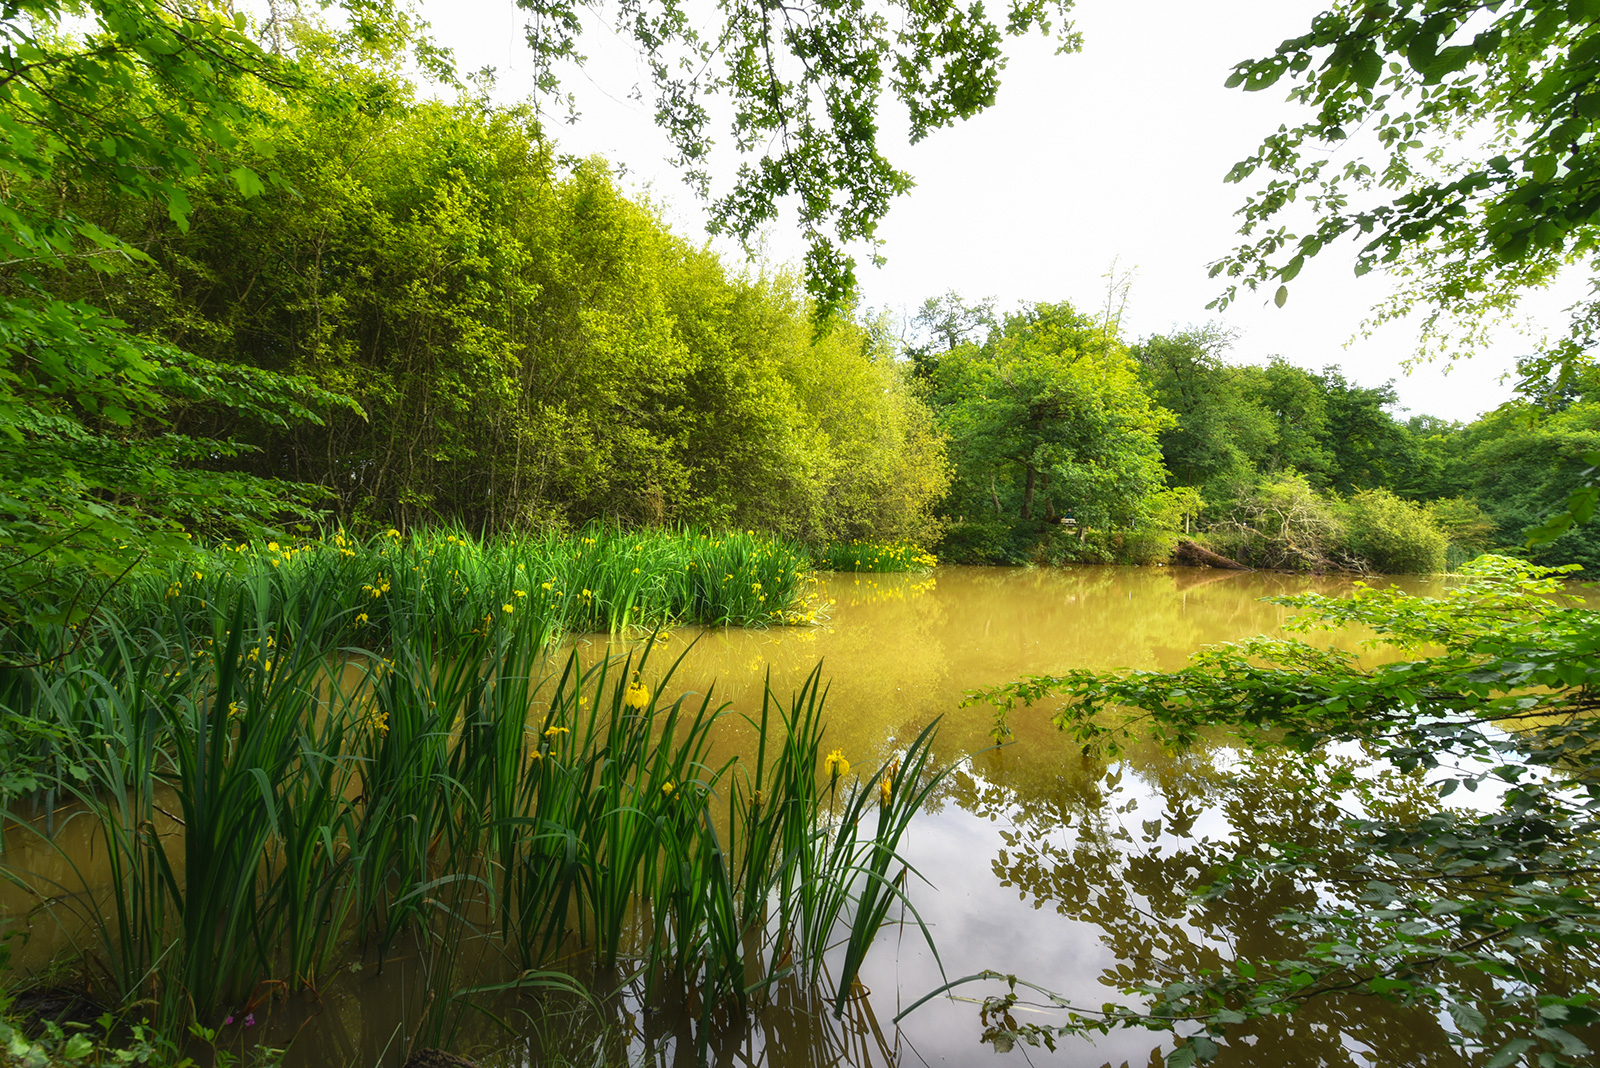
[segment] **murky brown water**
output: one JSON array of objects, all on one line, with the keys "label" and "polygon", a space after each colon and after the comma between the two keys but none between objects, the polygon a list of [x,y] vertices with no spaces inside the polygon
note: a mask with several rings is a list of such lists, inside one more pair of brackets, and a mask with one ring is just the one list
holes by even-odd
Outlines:
[{"label": "murky brown water", "polygon": [[[1267,595],[1346,588],[1345,580],[1180,569],[1084,568],[1065,570],[942,568],[931,576],[830,576],[818,592],[833,602],[828,625],[813,629],[677,631],[665,648],[672,655],[689,647],[667,692],[708,688],[739,710],[758,711],[766,672],[776,692],[787,696],[820,658],[830,685],[826,741],[864,769],[940,716],[939,753],[957,767],[910,833],[904,852],[929,885],[914,887],[912,898],[935,937],[945,977],[992,969],[1017,974],[1092,1007],[1119,996],[1107,977],[1146,981],[1243,955],[1274,953],[1264,918],[1303,901],[1283,893],[1233,905],[1190,903],[1195,877],[1235,840],[1296,841],[1311,848],[1337,849],[1341,812],[1297,795],[1269,771],[1242,775],[1223,745],[1178,755],[1138,746],[1115,765],[1083,757],[1049,726],[1047,708],[1014,712],[1015,744],[992,748],[988,708],[959,709],[964,689],[1071,668],[1175,668],[1205,645],[1278,629],[1288,610],[1261,602]],[[885,930],[861,977],[869,991],[837,1022],[821,999],[795,992],[745,1026],[729,1026],[711,1042],[711,1064],[794,1068],[817,1065],[998,1065],[1012,1062],[981,1042],[977,999],[1000,987],[965,987],[966,1000],[930,1002],[895,1026],[895,1014],[942,982],[940,968],[914,928]],[[394,1064],[423,1008],[415,954],[354,974],[302,1012],[279,1012],[267,1026],[274,1043],[297,1035],[288,1063],[299,1068]],[[1328,1001],[1229,1047],[1224,1063],[1236,1065],[1459,1064],[1433,1017],[1380,1003]],[[454,1043],[491,1064],[592,1063],[593,1032],[578,1009],[564,1016],[526,1000],[503,1005],[518,1038],[471,1016]],[[629,1063],[691,1064],[696,1055],[683,1024],[667,1012],[642,1013],[621,1002],[612,1021],[628,1032]],[[1034,1063],[1085,1066],[1160,1063],[1163,1036],[1134,1031],[1027,1052]],[[723,754],[754,752],[754,729],[729,716],[719,738]],[[1437,582],[1402,582],[1414,592],[1436,592]],[[671,657],[652,656],[654,682]]]}]

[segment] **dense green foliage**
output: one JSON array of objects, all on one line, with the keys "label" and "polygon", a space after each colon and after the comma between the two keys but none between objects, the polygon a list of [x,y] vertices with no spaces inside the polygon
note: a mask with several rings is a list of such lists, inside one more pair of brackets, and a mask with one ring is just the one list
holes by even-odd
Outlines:
[{"label": "dense green foliage", "polygon": [[1388,413],[1397,400],[1391,387],[1365,388],[1348,383],[1336,367],[1314,374],[1276,357],[1264,366],[1230,365],[1223,360],[1230,338],[1215,327],[1149,338],[1133,349],[1153,396],[1178,419],[1162,439],[1163,457],[1174,481],[1219,498],[1233,482],[1288,470],[1300,471],[1317,488],[1345,493],[1382,486],[1405,491],[1414,477],[1405,429]]},{"label": "dense green foliage", "polygon": [[1180,537],[1198,538],[1216,551],[1254,567],[1431,573],[1516,537],[1528,520],[1493,522],[1464,497],[1478,492],[1454,446],[1454,425],[1428,435],[1432,421],[1401,423],[1392,414],[1394,391],[1350,384],[1335,367],[1313,374],[1278,358],[1261,367],[1226,363],[1228,336],[1213,327],[1148,338],[1128,349],[1112,324],[1094,321],[1064,305],[1038,305],[997,320],[991,303],[973,306],[951,294],[927,302],[915,321],[923,336],[907,347],[949,443],[957,478],[942,507],[948,523],[940,553],[954,562],[1153,562],[1167,559]]},{"label": "dense green foliage", "polygon": [[[1586,400],[1550,413],[1522,404],[1506,407],[1463,431],[1458,451],[1472,490],[1502,531],[1520,533],[1523,529],[1543,522],[1585,484],[1585,476],[1600,448],[1600,403]],[[1532,557],[1543,563],[1579,563],[1590,573],[1600,573],[1600,529],[1591,524],[1567,528],[1557,538],[1532,548]]]},{"label": "dense green foliage", "polygon": [[1041,536],[1070,518],[1079,537],[1093,529],[1125,531],[1150,525],[1164,482],[1157,436],[1171,418],[1153,403],[1139,380],[1133,362],[1114,329],[1063,304],[1039,304],[1007,316],[991,328],[982,343],[959,341],[954,347],[919,361],[929,372],[931,395],[940,428],[950,437],[957,476],[944,506],[954,525],[944,545],[956,558],[1008,563],[1031,555]]},{"label": "dense green foliage", "polygon": [[631,524],[710,523],[804,538],[929,539],[948,473],[931,416],[873,328],[841,313],[821,332],[793,276],[733,277],[714,256],[670,234],[649,207],[623,198],[600,161],[561,166],[531,114],[463,94],[455,104],[421,102],[398,70],[409,39],[405,23],[374,9],[377,26],[337,36],[300,22],[289,30],[295,58],[265,54],[233,20],[106,2],[84,38],[51,35],[52,7],[28,7],[44,30],[8,21],[3,42],[10,174],[4,217],[9,260],[0,268],[1,388],[0,575],[7,615],[81,610],[84,568],[109,576],[185,553],[187,536],[236,536],[317,506],[354,530],[444,521],[487,532],[575,526],[596,518]]},{"label": "dense green foliage", "polygon": [[[1214,326],[1175,332],[1124,346],[1115,328],[1060,305],[1038,305],[998,318],[992,301],[972,306],[953,293],[926,303],[913,322],[918,334],[905,347],[947,440],[956,478],[941,507],[947,527],[938,552],[953,562],[1153,562],[1167,559],[1182,537],[1255,568],[1423,573],[1442,571],[1493,547],[1510,550],[1578,484],[1593,444],[1585,437],[1587,394],[1572,392],[1560,414],[1538,423],[1535,408],[1505,409],[1467,427],[1422,416],[1400,419],[1392,386],[1365,387],[1352,383],[1334,366],[1312,373],[1277,357],[1258,367],[1227,362],[1230,336]],[[1538,552],[1542,563],[1584,562],[1581,530]]]},{"label": "dense green foliage", "polygon": [[[1060,697],[1053,722],[1087,748],[1115,752],[1130,738],[1147,733],[1164,745],[1186,748],[1221,730],[1236,744],[1245,773],[1291,761],[1296,774],[1274,778],[1323,803],[1337,798],[1345,809],[1346,845],[1324,852],[1280,849],[1267,842],[1198,877],[1189,889],[1212,896],[1251,895],[1262,886],[1288,884],[1307,905],[1271,921],[1300,940],[1297,955],[1272,960],[1224,959],[1205,970],[1127,987],[1141,1006],[1090,1008],[1066,1005],[1065,1032],[1140,1025],[1181,1033],[1169,1066],[1207,1062],[1252,1018],[1287,1013],[1324,997],[1360,995],[1424,1007],[1453,1021],[1452,1041],[1493,1065],[1590,1063],[1584,1034],[1595,1021],[1600,942],[1595,877],[1600,850],[1600,780],[1594,773],[1599,734],[1594,717],[1600,675],[1592,612],[1579,607],[1547,571],[1506,559],[1485,557],[1438,601],[1362,586],[1350,598],[1286,597],[1281,602],[1305,610],[1294,628],[1305,632],[1360,623],[1403,650],[1431,655],[1385,663],[1301,640],[1260,638],[1201,652],[1181,671],[1100,675],[1087,671],[1022,680],[973,695],[995,703],[1000,735],[1019,705]],[[1014,1024],[1009,998],[989,1009],[996,1039],[1046,1041],[1057,1028]],[[1429,799],[1396,801],[1424,778]],[[1459,790],[1478,795],[1462,805],[1444,801]],[[1351,742],[1365,753],[1353,764]]]},{"label": "dense green foliage", "polygon": [[[1396,415],[1393,388],[1354,386],[1334,367],[1315,374],[1276,358],[1263,366],[1238,366],[1225,361],[1230,338],[1213,327],[1148,338],[1133,347],[1150,394],[1176,418],[1160,439],[1170,486],[1197,494],[1189,527],[1210,549],[1254,566],[1311,570],[1348,568],[1393,572],[1437,572],[1493,547],[1520,552],[1527,530],[1561,508],[1580,481],[1596,443],[1586,428],[1594,421],[1586,394],[1574,391],[1559,410],[1525,404],[1506,406],[1469,425]],[[1533,552],[1542,563],[1596,563],[1583,528]]]},{"label": "dense green foliage", "polygon": [[[258,474],[324,486],[341,520],[388,526],[442,518],[493,531],[604,518],[631,523],[699,522],[753,526],[794,536],[924,537],[930,505],[943,489],[942,456],[929,419],[873,333],[844,319],[818,337],[792,278],[733,279],[714,257],[671,235],[649,210],[622,197],[598,160],[561,175],[530,113],[494,110],[469,97],[453,105],[416,102],[399,76],[330,54],[333,44],[306,31],[297,68],[321,89],[265,108],[256,133],[274,135],[271,163],[294,191],[238,205],[221,188],[191,189],[192,220],[182,231],[119,195],[101,199],[105,228],[140,229],[153,264],[106,298],[117,313],[212,359],[297,374],[356,400],[363,410],[303,428],[261,427],[249,435]],[[58,284],[94,286],[81,274]]]},{"label": "dense green foliage", "polygon": [[[1526,535],[1586,484],[1599,446],[1592,374],[1534,402],[1509,405],[1468,425],[1397,413],[1393,385],[1357,386],[1333,366],[1313,373],[1277,357],[1260,366],[1229,363],[1230,334],[1212,326],[1153,336],[1124,349],[1114,326],[1079,315],[1064,305],[1042,305],[999,318],[991,301],[973,305],[952,293],[924,303],[905,351],[926,388],[955,467],[956,480],[942,507],[947,526],[939,555],[954,562],[1150,562],[1167,558],[1176,539],[1187,537],[1249,566],[1295,570],[1344,570],[1410,573],[1442,571],[1489,549],[1522,553]],[[1600,565],[1587,527],[1531,550],[1540,563]]]},{"label": "dense green foliage", "polygon": [[[250,449],[228,426],[215,436],[183,422],[184,408],[204,404],[228,413],[229,420],[277,425],[309,420],[343,402],[307,381],[199,357],[107,314],[98,295],[125,282],[118,269],[148,260],[138,233],[102,226],[87,208],[89,189],[117,197],[182,229],[192,217],[189,189],[205,184],[230,201],[259,195],[271,180],[244,164],[240,127],[252,122],[259,93],[293,76],[246,37],[244,25],[208,9],[171,12],[162,3],[115,0],[82,5],[99,30],[83,40],[56,36],[53,21],[67,11],[52,0],[10,5],[0,26],[0,150],[5,182],[0,211],[0,609],[8,617],[66,573],[119,574],[146,557],[183,551],[184,525],[251,526],[305,502],[303,491],[216,468],[215,462]],[[66,292],[58,284],[65,271],[97,280],[93,291]]]}]

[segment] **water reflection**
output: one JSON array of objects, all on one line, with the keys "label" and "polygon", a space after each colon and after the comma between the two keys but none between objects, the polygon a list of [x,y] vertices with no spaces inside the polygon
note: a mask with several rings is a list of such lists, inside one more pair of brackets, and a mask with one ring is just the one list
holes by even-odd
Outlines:
[{"label": "water reflection", "polygon": [[[964,689],[1024,674],[1091,668],[1176,668],[1203,645],[1279,630],[1288,610],[1261,602],[1268,595],[1345,589],[1346,580],[1188,570],[1088,568],[1063,571],[949,568],[929,581],[895,576],[832,579],[823,591],[835,601],[830,627],[806,635],[705,632],[681,668],[683,680],[717,677],[724,698],[749,708],[768,664],[779,693],[794,685],[819,656],[831,681],[829,743],[869,762],[942,715],[941,751],[962,764],[913,831],[907,858],[933,886],[914,895],[918,909],[935,930],[943,969],[914,933],[890,932],[863,974],[880,1021],[948,978],[993,967],[1026,976],[1091,1007],[1118,997],[1115,983],[1168,981],[1177,974],[1244,956],[1290,956],[1294,947],[1264,922],[1283,909],[1310,906],[1325,889],[1280,882],[1250,888],[1230,900],[1193,903],[1192,894],[1208,871],[1244,843],[1288,843],[1333,854],[1343,847],[1345,810],[1296,789],[1288,766],[1241,766],[1223,740],[1182,754],[1136,745],[1115,765],[1085,757],[1049,726],[1047,708],[1015,714],[1016,745],[990,747],[988,710],[958,708]],[[1261,1025],[1228,1055],[1237,1064],[1459,1063],[1433,1015],[1364,999],[1343,1004],[1329,998],[1291,1020]],[[1003,1055],[981,1043],[977,1009],[970,1001],[924,1005],[873,1050],[857,1048],[842,1062],[827,1036],[843,1033],[822,1014],[794,1027],[769,1018],[731,1063],[778,1066],[817,1063],[988,1064]],[[1031,1054],[1074,1065],[1159,1063],[1165,1046],[1147,1032],[1122,1032]],[[1419,805],[1422,787],[1397,777],[1391,805]],[[751,744],[736,728],[725,741],[732,751]],[[1435,592],[1436,584],[1413,580],[1412,592]]]},{"label": "water reflection", "polygon": [[[1114,764],[1086,757],[1049,725],[1049,709],[1018,710],[1011,719],[1017,742],[993,749],[988,709],[959,707],[964,690],[1025,675],[1081,668],[1177,668],[1201,646],[1279,629],[1288,611],[1260,600],[1269,595],[1344,589],[1345,580],[1232,572],[1102,567],[1061,570],[945,568],[930,576],[836,576],[819,583],[818,595],[831,603],[823,628],[752,631],[680,629],[652,658],[646,679],[657,689],[670,662],[682,654],[666,693],[711,691],[739,712],[757,712],[766,677],[779,695],[795,690],[820,658],[830,684],[826,746],[838,748],[865,770],[941,716],[939,754],[957,767],[908,835],[907,859],[930,885],[913,887],[913,901],[939,944],[936,961],[915,930],[889,928],[861,974],[865,989],[836,1020],[823,992],[787,987],[754,1019],[719,1019],[702,1028],[692,1014],[644,1001],[635,982],[597,1012],[576,1003],[510,996],[484,1005],[512,1028],[512,1038],[488,1016],[464,1009],[452,1017],[453,1046],[491,1065],[618,1062],[667,1066],[694,1064],[703,1050],[710,1064],[789,1068],[830,1065],[985,1065],[1011,1062],[982,1041],[976,999],[999,988],[967,988],[967,1000],[930,1002],[895,1026],[896,1014],[945,979],[993,968],[1028,977],[1090,1007],[1117,997],[1118,982],[1156,982],[1243,956],[1287,956],[1294,945],[1265,921],[1286,908],[1308,906],[1338,889],[1280,881],[1246,888],[1228,900],[1195,902],[1191,894],[1217,862],[1244,844],[1288,843],[1336,857],[1346,844],[1340,807],[1298,789],[1290,766],[1241,763],[1221,736],[1182,754],[1136,744]],[[348,971],[326,989],[274,1011],[263,1030],[276,1045],[294,1038],[290,1068],[396,1064],[426,1011],[424,951]],[[1325,999],[1290,1020],[1264,1023],[1226,1054],[1230,1065],[1459,1063],[1432,1014],[1380,1002]],[[1078,1066],[1159,1064],[1165,1047],[1157,1034],[1135,1031],[1066,1042],[1056,1055],[1029,1049],[1033,1062]],[[734,714],[720,725],[715,761],[756,753],[754,725]],[[502,982],[516,971],[482,949],[468,983]],[[1419,783],[1397,775],[1388,783],[1392,807],[1421,804]],[[1413,592],[1435,592],[1437,583],[1407,582]],[[606,643],[590,641],[587,656],[603,655]]]},{"label": "water reflection", "polygon": [[[942,960],[935,961],[914,931],[889,930],[862,975],[870,991],[842,1022],[804,997],[712,1036],[718,1065],[911,1064],[986,1065],[1006,1056],[983,1044],[974,1000],[929,1003],[895,1027],[889,1020],[941,980],[994,967],[1028,977],[1091,1007],[1118,996],[1115,983],[1166,981],[1177,973],[1249,955],[1287,955],[1293,947],[1264,921],[1285,908],[1309,905],[1328,889],[1281,883],[1252,887],[1231,900],[1194,903],[1192,893],[1207,872],[1242,843],[1292,843],[1330,853],[1342,848],[1345,811],[1296,789],[1288,767],[1242,767],[1223,739],[1182,754],[1136,745],[1115,765],[1086,757],[1048,725],[1048,708],[1015,714],[1016,744],[992,748],[988,710],[959,708],[964,689],[1023,675],[1089,668],[1176,668],[1201,646],[1279,629],[1288,611],[1261,601],[1270,595],[1347,589],[1348,580],[1177,569],[1080,568],[1065,571],[945,568],[933,576],[835,576],[819,591],[833,602],[828,627],[806,632],[681,631],[673,642],[694,642],[678,669],[677,684],[695,690],[716,679],[718,695],[742,710],[757,704],[766,671],[780,694],[796,686],[819,657],[830,680],[828,743],[869,766],[936,717],[943,717],[939,747],[945,760],[962,762],[912,831],[907,858],[931,885],[913,895],[919,912],[934,929]],[[1459,1061],[1431,1014],[1363,999],[1344,1004],[1328,999],[1290,1020],[1261,1024],[1229,1053],[1230,1064],[1453,1064]],[[1030,1057],[1075,1065],[1161,1063],[1161,1037],[1136,1031],[1065,1043],[1056,1055],[1030,1049]],[[682,1021],[641,1030],[632,1054],[654,1064],[684,1064],[694,1042]],[[726,754],[752,752],[754,731],[735,718],[720,739]],[[1418,804],[1419,785],[1396,778],[1392,805]],[[1436,592],[1437,584],[1414,579],[1412,592]]]},{"label": "water reflection", "polygon": [[[999,844],[989,865],[997,886],[1015,891],[1017,905],[1063,917],[1095,948],[1079,947],[1080,969],[1064,970],[1048,951],[1036,953],[1028,965],[1007,961],[1003,966],[1047,983],[1086,1007],[1116,997],[1123,984],[1162,984],[1239,959],[1295,957],[1300,948],[1291,935],[1267,924],[1270,916],[1327,902],[1338,889],[1281,879],[1242,885],[1223,900],[1194,901],[1191,894],[1221,862],[1253,844],[1280,843],[1315,852],[1333,864],[1353,866],[1366,858],[1350,851],[1342,823],[1353,812],[1296,788],[1294,764],[1270,759],[1245,766],[1229,749],[1217,748],[1176,758],[1137,753],[1121,764],[1063,777],[1055,791],[1021,792],[977,775],[960,775],[956,799],[962,809],[993,824]],[[1226,1064],[1272,1066],[1287,1064],[1460,1064],[1433,1014],[1368,998],[1313,1001],[1290,1020],[1256,1027],[1229,1054]],[[1417,779],[1397,775],[1388,785],[1385,808],[1395,812],[1425,803],[1428,793]],[[1036,932],[1056,918],[1019,916],[1020,908],[1009,907],[1006,921]]]}]

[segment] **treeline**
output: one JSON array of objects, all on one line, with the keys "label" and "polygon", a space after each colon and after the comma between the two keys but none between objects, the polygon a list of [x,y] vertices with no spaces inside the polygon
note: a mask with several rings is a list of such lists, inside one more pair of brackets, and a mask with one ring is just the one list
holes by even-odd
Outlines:
[{"label": "treeline", "polygon": [[[113,171],[79,173],[67,188],[76,217],[134,242],[149,260],[106,275],[93,258],[69,259],[43,279],[53,296],[91,302],[147,336],[209,361],[290,375],[356,402],[354,408],[323,411],[320,422],[245,417],[202,396],[174,403],[168,429],[195,440],[233,442],[242,454],[197,462],[320,488],[329,520],[364,529],[448,521],[482,532],[574,527],[590,521],[747,527],[814,541],[855,538],[927,542],[936,532],[932,511],[949,482],[942,440],[882,330],[845,314],[817,329],[798,278],[784,273],[738,276],[709,251],[672,234],[651,207],[623,195],[602,160],[562,163],[530,112],[465,94],[453,104],[424,100],[398,71],[390,51],[356,51],[312,26],[296,27],[295,92],[263,93],[235,131],[241,164],[262,177],[264,188],[247,197],[229,174],[202,173],[187,184],[184,226],[154,201],[127,196]],[[62,193],[41,183],[16,194],[44,198]],[[33,284],[0,271],[0,288]],[[137,420],[119,433],[141,435]]]},{"label": "treeline", "polygon": [[[8,181],[6,209],[32,235],[0,270],[4,483],[0,504],[0,587],[29,591],[76,567],[120,573],[128,547],[182,555],[182,536],[258,531],[260,518],[370,530],[450,523],[481,534],[575,528],[588,522],[745,528],[813,543],[863,541],[936,545],[944,559],[977,562],[1159,561],[1185,536],[1252,566],[1432,571],[1491,547],[1508,547],[1563,499],[1597,441],[1596,396],[1578,386],[1534,409],[1506,409],[1469,427],[1395,415],[1393,390],[1352,385],[1338,371],[1228,364],[1226,336],[1210,328],[1128,342],[1110,319],[1061,304],[1033,304],[1006,315],[950,294],[923,306],[912,344],[894,339],[886,319],[848,310],[819,323],[795,275],[735,273],[710,251],[671,233],[650,205],[625,197],[602,160],[565,161],[528,110],[492,106],[482,86],[447,102],[425,99],[399,69],[407,31],[343,36],[300,22],[288,53],[229,89],[239,103],[199,123],[174,84],[138,66],[97,95],[93,113],[40,111],[30,122],[71,132]],[[1538,553],[1541,562],[1600,564],[1597,536],[1580,527]],[[293,486],[313,488],[310,507],[295,514]],[[101,55],[87,44],[63,51],[90,65]],[[151,139],[151,115],[178,140]],[[68,130],[80,118],[113,137]]]},{"label": "treeline", "polygon": [[[1588,465],[1582,456],[1600,448],[1600,382],[1580,385],[1541,405],[1509,405],[1468,426],[1423,416],[1399,417],[1393,386],[1359,387],[1332,366],[1313,373],[1276,358],[1262,367],[1228,363],[1229,335],[1213,326],[1125,343],[1112,323],[1061,304],[1032,305],[1007,315],[949,294],[925,304],[914,321],[920,339],[906,347],[949,441],[957,478],[944,504],[943,558],[976,562],[1151,562],[1166,559],[1182,537],[1250,566],[1300,570],[1440,571],[1491,548],[1519,551],[1524,531],[1562,504]],[[1532,553],[1541,564],[1576,562],[1600,569],[1600,539],[1586,526]]]}]

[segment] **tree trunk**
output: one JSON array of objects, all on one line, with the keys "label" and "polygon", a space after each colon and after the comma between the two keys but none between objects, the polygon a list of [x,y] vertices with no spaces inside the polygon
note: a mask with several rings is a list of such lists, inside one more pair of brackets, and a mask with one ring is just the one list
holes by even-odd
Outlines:
[{"label": "tree trunk", "polygon": [[1187,566],[1215,568],[1233,570],[1252,570],[1248,566],[1205,549],[1190,540],[1180,540],[1175,548],[1172,559],[1173,563]]},{"label": "tree trunk", "polygon": [[1035,492],[1037,476],[1037,469],[1029,463],[1027,470],[1024,496],[1021,509],[1021,517],[1025,520],[1032,520],[1032,508]]}]

